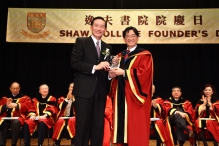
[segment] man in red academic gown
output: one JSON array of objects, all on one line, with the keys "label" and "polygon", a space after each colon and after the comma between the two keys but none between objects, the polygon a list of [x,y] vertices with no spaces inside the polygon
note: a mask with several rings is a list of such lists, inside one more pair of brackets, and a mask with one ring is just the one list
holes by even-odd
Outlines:
[{"label": "man in red academic gown", "polygon": [[109,78],[114,78],[112,82],[113,98],[113,143],[116,143],[118,145],[139,146],[145,146],[149,145],[150,123],[151,94],[152,92],[153,66],[152,56],[150,52],[144,49],[137,46],[137,42],[139,38],[139,33],[137,29],[133,27],[127,27],[123,32],[123,38],[127,45],[127,49],[123,51],[115,57],[114,56],[113,62],[114,66],[118,66],[109,70]]},{"label": "man in red academic gown", "polygon": [[[21,126],[23,125],[25,120],[26,114],[28,110],[31,105],[31,99],[27,96],[20,93],[20,87],[19,83],[15,82],[13,82],[9,88],[11,92],[11,94],[4,97],[0,98],[0,146],[5,145],[6,145],[7,133],[8,126],[9,127],[11,127],[11,134],[12,142],[12,146],[16,146],[17,141],[19,137],[20,131]],[[4,117],[19,117],[18,119],[10,120],[5,120],[1,119]]]},{"label": "man in red academic gown", "polygon": [[[164,101],[164,105],[166,110],[167,118],[168,116],[166,126],[171,127],[171,131],[167,131],[167,133],[171,132],[171,137],[168,139],[170,139],[173,141],[171,142],[176,144],[176,139],[178,140],[179,144],[179,146],[183,146],[185,142],[185,136],[184,132],[188,133],[190,138],[190,143],[191,145],[195,145],[193,137],[194,137],[193,129],[194,117],[194,113],[193,109],[192,104],[191,102],[185,99],[180,95],[182,95],[181,88],[177,86],[176,86],[172,88],[172,97]],[[174,131],[174,127],[176,127],[176,131]]]},{"label": "man in red academic gown", "polygon": [[30,146],[30,135],[32,135],[37,129],[38,135],[38,146],[42,146],[43,144],[44,138],[47,133],[48,133],[48,129],[52,128],[54,126],[56,118],[56,116],[58,112],[56,100],[56,98],[50,95],[49,94],[49,89],[48,85],[44,84],[42,84],[39,88],[39,90],[40,96],[36,98],[33,99],[32,106],[30,110],[26,121],[25,122],[23,129],[24,131],[24,136],[25,146]]}]

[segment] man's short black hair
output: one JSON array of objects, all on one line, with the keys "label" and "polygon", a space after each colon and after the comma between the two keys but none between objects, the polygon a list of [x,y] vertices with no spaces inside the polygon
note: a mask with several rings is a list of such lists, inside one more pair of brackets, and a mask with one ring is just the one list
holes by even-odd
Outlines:
[{"label": "man's short black hair", "polygon": [[139,36],[139,32],[138,31],[135,27],[131,26],[127,27],[123,32],[123,38],[125,38],[127,32],[130,32],[128,31],[133,30],[136,35]]},{"label": "man's short black hair", "polygon": [[92,26],[95,20],[100,19],[104,21],[105,23],[105,28],[107,28],[107,24],[103,17],[99,16],[95,17],[94,17],[91,22],[91,26]]},{"label": "man's short black hair", "polygon": [[181,91],[179,92],[182,92],[181,89],[182,88],[178,86],[174,86],[172,89],[172,91],[176,88],[177,88]]}]

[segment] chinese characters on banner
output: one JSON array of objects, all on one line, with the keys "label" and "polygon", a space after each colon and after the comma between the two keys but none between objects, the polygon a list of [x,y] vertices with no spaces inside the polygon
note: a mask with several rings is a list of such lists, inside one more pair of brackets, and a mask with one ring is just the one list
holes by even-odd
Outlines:
[{"label": "chinese characters on banner", "polygon": [[190,43],[194,44],[201,43],[219,43],[219,27],[218,23],[219,19],[217,15],[219,11],[218,9],[198,9],[156,10],[87,10],[85,9],[81,10],[43,9],[27,9],[9,8],[8,13],[7,34],[6,41],[11,42],[36,42],[59,43],[74,43],[77,37],[87,37],[91,35],[90,26],[92,19],[97,16],[102,16],[107,23],[107,30],[104,35],[104,40],[108,43],[112,43],[116,44],[123,43],[122,32],[127,26],[135,26],[139,31],[141,39],[138,42],[142,44],[146,43],[149,44],[170,44],[172,43],[177,44]]}]

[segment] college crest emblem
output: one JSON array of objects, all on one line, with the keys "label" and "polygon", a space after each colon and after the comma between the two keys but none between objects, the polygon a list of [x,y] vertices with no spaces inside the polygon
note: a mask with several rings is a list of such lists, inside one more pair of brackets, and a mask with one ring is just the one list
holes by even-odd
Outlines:
[{"label": "college crest emblem", "polygon": [[46,24],[46,13],[30,12],[28,12],[27,15],[27,26],[30,31],[34,33],[37,33],[41,31],[45,28]]}]

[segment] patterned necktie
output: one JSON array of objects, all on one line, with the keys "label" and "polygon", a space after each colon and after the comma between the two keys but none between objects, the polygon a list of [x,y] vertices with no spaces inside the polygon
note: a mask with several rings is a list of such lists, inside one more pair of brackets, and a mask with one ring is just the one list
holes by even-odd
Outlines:
[{"label": "patterned necktie", "polygon": [[99,59],[100,57],[100,50],[99,41],[97,41],[96,44],[96,48],[98,56]]},{"label": "patterned necktie", "polygon": [[124,65],[126,61],[128,59],[128,55],[130,51],[131,50],[126,50],[126,53],[124,57]]}]

